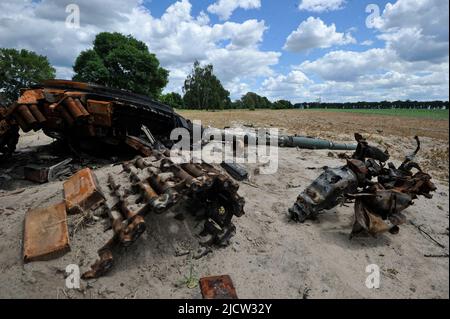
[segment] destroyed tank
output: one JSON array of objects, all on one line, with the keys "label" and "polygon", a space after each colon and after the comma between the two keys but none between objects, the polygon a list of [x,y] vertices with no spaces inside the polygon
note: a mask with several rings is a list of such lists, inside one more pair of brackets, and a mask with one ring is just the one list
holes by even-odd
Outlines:
[{"label": "destroyed tank", "polygon": [[142,134],[141,127],[145,124],[157,140],[166,143],[170,143],[169,137],[172,130],[178,127],[190,128],[190,123],[177,113],[170,107],[145,96],[92,84],[62,80],[49,80],[30,88],[21,90],[19,99],[9,107],[0,107],[0,154],[9,155],[14,152],[19,136],[19,127],[25,132],[42,130],[48,136],[87,148],[95,149],[98,144],[120,145],[125,139],[127,135],[138,136]]},{"label": "destroyed tank", "polygon": [[[201,246],[227,246],[236,229],[232,221],[234,216],[241,217],[244,213],[245,200],[238,194],[239,185],[219,169],[202,161],[177,164],[172,161],[169,149],[173,142],[169,139],[173,129],[178,128],[192,129],[192,123],[175,113],[173,109],[148,97],[120,90],[84,83],[60,80],[51,80],[22,91],[18,100],[7,108],[0,108],[0,153],[7,156],[13,153],[19,138],[19,128],[25,132],[42,130],[46,135],[66,142],[73,146],[103,151],[98,145],[121,146],[132,152],[142,155],[123,163],[123,171],[115,176],[109,176],[107,190],[116,200],[116,204],[112,206],[103,201],[102,208],[109,220],[113,232],[112,237],[98,252],[100,257],[82,277],[86,279],[96,278],[105,274],[112,266],[118,250],[122,247],[127,247],[136,242],[146,228],[144,217],[150,213],[161,214],[184,201],[200,227],[199,239]],[[84,180],[91,180],[83,177],[76,179],[73,188],[78,196],[84,189]],[[72,200],[65,199],[66,210],[71,211]],[[122,182],[118,184],[116,178],[122,176]],[[132,208],[139,204],[138,210]],[[81,210],[94,209],[86,207]]]}]

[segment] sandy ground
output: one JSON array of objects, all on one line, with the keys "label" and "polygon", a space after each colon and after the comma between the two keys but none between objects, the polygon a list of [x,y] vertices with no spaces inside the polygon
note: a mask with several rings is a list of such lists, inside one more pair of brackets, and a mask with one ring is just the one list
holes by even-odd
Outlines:
[{"label": "sandy ground", "polygon": [[[147,217],[147,230],[134,246],[124,250],[111,272],[106,277],[83,283],[80,290],[65,289],[64,268],[71,263],[79,265],[83,273],[96,258],[96,250],[104,244],[111,234],[103,232],[104,224],[100,221],[75,233],[71,238],[71,251],[62,257],[51,261],[22,264],[22,243],[24,215],[28,209],[45,206],[62,201],[62,181],[39,185],[20,180],[20,169],[11,169],[37,153],[42,153],[42,145],[52,141],[38,132],[22,137],[16,163],[1,166],[0,175],[11,175],[13,180],[0,180],[0,298],[201,298],[198,287],[187,287],[187,278],[195,280],[204,276],[226,274],[231,275],[240,298],[449,298],[449,259],[424,256],[448,254],[449,200],[448,167],[433,166],[433,172],[438,189],[431,201],[421,198],[405,212],[409,221],[419,225],[447,248],[441,248],[425,236],[411,222],[403,225],[398,235],[383,234],[376,238],[362,237],[349,240],[353,215],[353,207],[339,207],[320,216],[319,220],[298,224],[289,221],[287,211],[303,188],[319,175],[323,166],[340,166],[344,163],[335,156],[330,158],[328,151],[279,149],[279,169],[275,175],[254,175],[255,165],[248,165],[251,184],[241,183],[240,194],[246,198],[245,216],[233,219],[238,231],[229,247],[217,249],[199,260],[192,259],[190,255],[178,256],[181,250],[195,251],[198,245],[194,235],[195,223],[187,213],[183,221],[174,218],[175,213],[183,212],[182,205],[161,216],[151,215]],[[373,143],[391,147],[395,164],[399,163],[404,152],[408,152],[415,147],[410,138],[404,135],[398,136],[371,131]],[[433,159],[429,150],[448,150],[448,141],[439,137],[426,136],[423,140],[423,152],[418,159],[421,164],[431,166]],[[381,271],[381,285],[379,289],[368,289],[365,285],[368,264],[377,264]],[[120,168],[103,163],[95,165],[100,184],[105,184],[107,172],[116,172]],[[352,136],[344,131],[326,133],[345,141],[351,141]],[[75,216],[69,216],[69,226],[73,223]]]}]

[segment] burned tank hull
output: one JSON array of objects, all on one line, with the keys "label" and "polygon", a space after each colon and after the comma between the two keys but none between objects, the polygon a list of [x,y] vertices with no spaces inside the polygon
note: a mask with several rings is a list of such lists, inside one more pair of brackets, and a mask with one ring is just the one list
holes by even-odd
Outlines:
[{"label": "burned tank hull", "polygon": [[14,152],[18,136],[18,126],[25,132],[42,130],[46,134],[54,138],[67,140],[72,143],[97,143],[117,145],[123,143],[127,135],[138,136],[142,134],[141,128],[144,124],[159,141],[169,143],[170,132],[175,128],[182,127],[189,129],[190,125],[184,118],[174,112],[172,108],[147,97],[129,92],[85,83],[61,80],[49,80],[28,89],[23,89],[18,100],[8,108],[2,108],[0,116],[0,151],[5,154]]}]

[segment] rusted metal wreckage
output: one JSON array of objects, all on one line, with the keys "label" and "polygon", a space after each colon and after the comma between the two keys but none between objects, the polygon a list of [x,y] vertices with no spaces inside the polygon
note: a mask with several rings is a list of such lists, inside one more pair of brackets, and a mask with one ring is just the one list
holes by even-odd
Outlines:
[{"label": "rusted metal wreckage", "polygon": [[[74,146],[95,148],[98,143],[126,147],[141,155],[130,161],[123,162],[121,174],[108,176],[108,193],[98,184],[94,172],[89,169],[82,169],[64,183],[64,202],[47,208],[28,212],[25,223],[24,262],[49,258],[56,253],[64,253],[70,249],[66,214],[73,214],[101,208],[110,223],[113,235],[98,252],[99,258],[83,276],[84,280],[103,276],[111,268],[120,248],[129,246],[137,241],[146,229],[145,217],[150,213],[160,214],[185,201],[189,201],[193,213],[203,224],[199,237],[201,245],[226,245],[236,231],[232,219],[243,215],[245,200],[237,194],[239,185],[217,167],[204,162],[177,164],[172,161],[169,150],[173,143],[170,139],[170,131],[180,127],[192,130],[192,124],[168,107],[146,97],[122,91],[77,82],[56,80],[45,83],[23,91],[17,102],[7,108],[0,107],[0,155],[10,156],[14,151],[19,137],[19,128],[26,132],[41,130],[47,135],[67,142]],[[316,149],[356,150],[345,166],[337,168],[328,168],[298,197],[297,201],[289,211],[291,218],[300,222],[317,217],[319,213],[349,201],[355,201],[355,219],[352,235],[365,231],[373,235],[388,230],[393,233],[398,232],[398,226],[406,220],[402,213],[420,195],[430,198],[436,188],[428,175],[413,160],[420,148],[420,140],[416,138],[418,145],[416,151],[406,159],[398,168],[388,162],[390,154],[370,145],[360,134],[354,134],[358,145],[337,143],[309,138],[281,136],[278,141],[279,147],[296,147]],[[25,172],[33,181],[44,182],[54,180],[72,159],[68,159],[44,170],[30,166]],[[247,172],[237,165],[227,164],[222,167],[238,180],[247,178]],[[114,199],[114,204],[107,202],[105,194]],[[41,227],[49,231],[41,233]]]},{"label": "rusted metal wreckage", "polygon": [[[414,199],[421,195],[427,198],[433,197],[430,193],[435,191],[436,187],[431,180],[431,176],[423,171],[413,159],[420,149],[420,142],[418,137],[415,138],[417,142],[417,148],[411,155],[407,156],[401,165],[397,169],[392,162],[386,164],[390,157],[387,151],[384,152],[378,148],[370,145],[360,134],[355,134],[355,138],[358,144],[356,150],[345,166],[334,168],[326,168],[322,174],[298,196],[297,201],[289,211],[291,218],[299,222],[303,222],[308,219],[315,219],[320,212],[331,209],[348,201],[354,200],[355,218],[351,236],[364,232],[374,235],[387,231],[398,233],[400,225],[404,223],[406,219],[402,212],[412,204]],[[386,224],[388,220],[391,225]],[[376,182],[372,178],[377,178]],[[417,172],[413,173],[414,168]]]},{"label": "rusted metal wreckage", "polygon": [[145,125],[151,128],[151,132],[160,142],[169,143],[170,131],[177,127],[183,127],[190,130],[190,123],[181,116],[175,113],[172,108],[144,96],[120,90],[77,82],[61,80],[51,80],[22,91],[18,100],[7,108],[0,106],[0,154],[9,155],[13,153],[19,138],[19,127],[25,132],[42,130],[48,136],[68,142],[75,145],[94,148],[97,143],[116,145],[123,143],[127,135],[138,136],[142,134],[140,126]]},{"label": "rusted metal wreckage", "polygon": [[[116,198],[116,205],[110,206],[106,203],[104,191],[98,184],[94,172],[87,168],[78,172],[64,183],[65,204],[28,212],[26,219],[24,254],[24,261],[28,262],[51,255],[52,250],[65,252],[69,250],[69,242],[65,214],[76,214],[102,207],[110,220],[114,236],[99,250],[99,260],[82,277],[86,279],[99,277],[107,272],[112,266],[115,251],[121,247],[127,247],[134,243],[146,229],[144,218],[148,213],[161,214],[182,201],[190,200],[198,220],[203,222],[203,231],[198,235],[201,245],[227,245],[236,230],[232,220],[233,216],[241,217],[244,213],[244,199],[237,194],[239,185],[218,168],[203,162],[176,164],[171,161],[168,149],[171,145],[170,134],[174,128],[192,129],[191,123],[176,113],[169,107],[143,96],[99,86],[76,82],[55,80],[22,91],[18,101],[8,108],[0,108],[0,153],[7,156],[13,153],[19,137],[19,127],[25,132],[42,130],[47,135],[67,142],[74,146],[105,144],[126,146],[143,156],[124,163],[122,173],[128,182],[117,183],[116,176],[109,176],[108,185],[112,196]],[[28,167],[25,173],[33,180],[40,182],[51,181],[57,170],[67,164],[68,160],[48,169]],[[58,216],[61,220],[55,225],[40,224],[38,216],[52,215],[51,223]],[[40,227],[51,227],[58,233],[57,237],[36,230]],[[136,203],[141,206],[135,210]]]},{"label": "rusted metal wreckage", "polygon": [[[244,199],[237,194],[239,185],[213,166],[206,163],[195,163],[175,164],[170,158],[169,151],[163,147],[158,149],[154,148],[145,141],[135,137],[127,137],[127,144],[140,151],[145,157],[138,157],[134,160],[123,163],[123,173],[130,182],[125,185],[118,183],[113,175],[108,176],[109,189],[118,202],[112,207],[104,206],[110,219],[114,235],[99,251],[99,260],[92,266],[90,271],[83,274],[84,279],[96,278],[108,271],[112,265],[113,257],[115,249],[120,246],[127,247],[134,243],[145,230],[145,224],[144,217],[149,213],[161,214],[185,198],[192,200],[192,212],[198,220],[203,221],[203,229],[199,235],[200,243],[208,246],[212,245],[227,246],[236,229],[232,221],[233,216],[240,217],[244,214]],[[130,205],[133,194],[141,205],[137,210],[133,210]]]}]

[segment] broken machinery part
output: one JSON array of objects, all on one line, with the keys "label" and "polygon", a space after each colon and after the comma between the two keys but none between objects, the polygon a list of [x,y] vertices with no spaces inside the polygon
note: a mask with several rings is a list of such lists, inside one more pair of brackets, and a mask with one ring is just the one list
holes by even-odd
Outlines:
[{"label": "broken machinery part", "polygon": [[239,181],[242,181],[248,179],[248,173],[245,168],[240,165],[236,163],[231,163],[223,162],[221,165],[233,178]]},{"label": "broken machinery part", "polygon": [[[414,199],[421,195],[427,198],[432,198],[431,192],[435,191],[436,187],[431,180],[431,176],[423,172],[419,165],[413,160],[420,148],[419,138],[415,137],[417,148],[411,155],[407,156],[402,164],[397,168],[391,163],[385,164],[390,159],[387,151],[383,151],[376,147],[370,146],[360,134],[355,134],[355,138],[358,143],[357,147],[351,159],[347,159],[347,164],[339,168],[329,168],[299,195],[295,204],[289,211],[291,218],[302,223],[307,219],[313,219],[322,211],[330,209],[351,200],[355,200],[355,215],[352,236],[365,231],[374,236],[379,233],[389,231],[394,234],[399,232],[398,226],[404,223],[406,218],[401,212],[412,205]],[[385,220],[389,220],[392,226],[387,225]],[[417,169],[415,175],[411,169]],[[378,181],[372,181],[375,177]]]},{"label": "broken machinery part", "polygon": [[51,182],[57,180],[61,176],[70,173],[70,167],[68,167],[69,163],[73,160],[69,158],[56,164],[48,167],[31,164],[24,167],[24,175],[25,179],[38,183],[42,183]]},{"label": "broken machinery part", "polygon": [[9,155],[14,152],[19,136],[19,127],[25,132],[42,130],[47,135],[53,138],[62,139],[71,142],[71,144],[83,146],[91,142],[97,143],[118,145],[123,142],[127,134],[140,135],[142,125],[150,127],[154,136],[160,141],[168,141],[172,130],[178,127],[190,129],[190,124],[182,117],[174,112],[172,108],[147,97],[120,90],[108,88],[96,85],[62,80],[49,80],[28,89],[23,89],[18,100],[8,108],[0,107],[0,153]]},{"label": "broken machinery part", "polygon": [[[150,213],[162,214],[170,208],[184,200],[190,199],[196,218],[203,222],[203,228],[199,236],[200,243],[205,246],[214,245],[224,246],[229,244],[229,240],[235,233],[235,227],[232,221],[233,216],[240,217],[245,213],[243,209],[245,202],[237,193],[239,185],[211,165],[204,163],[199,164],[193,163],[175,164],[169,157],[170,153],[167,149],[153,149],[151,145],[140,138],[129,136],[126,142],[146,157],[138,157],[131,161],[123,163],[123,170],[120,176],[108,176],[109,187],[113,196],[117,199],[117,203],[111,208],[107,207],[113,231],[113,237],[99,251],[99,260],[83,275],[83,279],[92,279],[103,275],[112,267],[114,252],[117,248],[130,246],[140,237],[145,230],[144,217]],[[130,201],[136,196],[138,200]],[[121,178],[120,186],[117,179]]]}]

